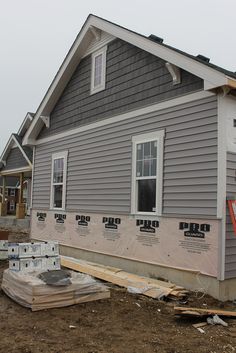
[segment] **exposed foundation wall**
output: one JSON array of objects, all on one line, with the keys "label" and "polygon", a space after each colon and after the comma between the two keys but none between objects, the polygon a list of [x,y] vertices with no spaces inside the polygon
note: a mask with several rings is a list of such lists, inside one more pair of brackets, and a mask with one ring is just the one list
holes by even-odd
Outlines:
[{"label": "exposed foundation wall", "polygon": [[140,264],[129,267],[131,272],[137,272],[136,269],[140,272],[148,265],[164,267],[168,268],[172,271],[180,270],[191,273],[194,272],[203,274],[217,278],[218,272],[218,242],[220,225],[220,221],[214,220],[158,217],[158,219],[141,217],[137,219],[131,216],[108,214],[77,213],[73,212],[61,213],[53,211],[32,210],[31,236],[33,239],[46,240],[58,240],[61,245],[80,250],[90,255],[87,258],[91,260],[91,253],[97,254],[95,257],[105,258],[111,257],[112,261],[109,260],[109,265],[116,265],[118,260],[123,267],[122,263],[127,261],[131,264],[132,260]]}]

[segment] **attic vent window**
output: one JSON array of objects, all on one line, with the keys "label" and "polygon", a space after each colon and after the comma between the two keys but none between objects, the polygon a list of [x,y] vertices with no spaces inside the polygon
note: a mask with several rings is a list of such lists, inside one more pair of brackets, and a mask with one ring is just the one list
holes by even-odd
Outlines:
[{"label": "attic vent window", "polygon": [[98,51],[94,52],[92,55],[92,59],[91,78],[91,94],[93,94],[105,89],[106,80],[106,55],[107,47],[104,47]]}]

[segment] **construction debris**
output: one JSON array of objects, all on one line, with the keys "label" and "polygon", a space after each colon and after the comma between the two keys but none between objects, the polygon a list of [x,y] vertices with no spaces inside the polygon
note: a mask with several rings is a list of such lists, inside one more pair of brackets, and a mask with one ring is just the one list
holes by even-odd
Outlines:
[{"label": "construction debris", "polygon": [[218,315],[214,315],[212,318],[210,317],[207,318],[207,323],[211,325],[221,325],[227,327],[228,325],[228,323],[227,323],[221,319]]},{"label": "construction debris", "polygon": [[108,288],[91,277],[91,276],[70,271],[70,276],[71,284],[64,286],[56,286],[48,285],[42,280],[39,277],[40,272],[17,272],[6,269],[3,274],[2,289],[9,297],[21,305],[29,308],[33,311],[59,307],[63,307],[75,304],[108,298],[110,297],[110,292]]},{"label": "construction debris", "polygon": [[140,293],[146,296],[157,299],[162,299],[166,297],[174,299],[180,299],[186,296],[186,294],[189,292],[183,288],[172,283],[149,278],[136,275],[126,272],[121,269],[112,267],[104,266],[100,264],[88,262],[83,260],[79,260],[74,258],[69,257],[61,256],[61,265],[79,272],[85,273],[108,282],[118,285],[122,287],[128,288],[130,292],[135,293]]},{"label": "construction debris", "polygon": [[235,317],[236,319],[236,311],[230,311],[214,309],[206,308],[208,309],[198,308],[174,307],[175,315],[190,316],[200,317],[212,315],[217,315],[229,317]]}]

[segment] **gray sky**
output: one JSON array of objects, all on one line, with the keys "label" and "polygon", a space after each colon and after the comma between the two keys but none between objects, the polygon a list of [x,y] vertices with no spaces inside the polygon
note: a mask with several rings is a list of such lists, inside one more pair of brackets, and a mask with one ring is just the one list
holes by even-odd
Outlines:
[{"label": "gray sky", "polygon": [[159,0],[69,0],[0,0],[0,51],[1,55],[0,64],[0,155],[11,133],[16,132],[28,111],[35,112],[66,54],[90,12],[145,35],[155,34],[163,38],[165,43],[194,55],[201,54],[211,58],[211,62],[236,72],[236,45],[235,26],[236,0],[171,0],[167,1]]}]

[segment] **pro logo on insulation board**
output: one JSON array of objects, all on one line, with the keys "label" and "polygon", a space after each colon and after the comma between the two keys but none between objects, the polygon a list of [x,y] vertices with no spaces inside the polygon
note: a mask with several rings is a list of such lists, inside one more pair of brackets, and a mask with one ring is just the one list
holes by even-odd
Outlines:
[{"label": "pro logo on insulation board", "polygon": [[77,222],[77,230],[80,236],[85,236],[90,233],[89,227],[90,219],[91,221],[90,216],[80,215],[76,215],[75,218]]},{"label": "pro logo on insulation board", "polygon": [[90,216],[78,215],[76,215],[76,221],[78,221],[78,225],[85,226],[87,227],[89,222],[90,222]]},{"label": "pro logo on insulation board", "polygon": [[44,229],[46,226],[46,218],[47,214],[42,212],[37,212],[36,217],[37,215],[37,227],[40,229]]},{"label": "pro logo on insulation board", "polygon": [[183,230],[184,239],[179,240],[179,243],[180,247],[189,253],[196,254],[201,254],[209,252],[211,249],[211,245],[209,241],[206,236],[206,233],[210,233],[211,227],[209,224],[189,223],[184,222],[180,222],[179,225],[179,230]]},{"label": "pro logo on insulation board", "polygon": [[137,235],[137,241],[143,245],[144,246],[148,246],[152,247],[154,244],[158,244],[159,242],[159,237],[157,236],[156,229],[159,228],[159,221],[151,220],[145,220],[139,219],[137,220],[136,221],[136,226],[139,227],[139,232]]},{"label": "pro logo on insulation board", "polygon": [[140,219],[136,221],[136,226],[140,226],[139,230],[142,232],[155,233],[157,228],[159,227],[159,221],[143,220]]},{"label": "pro logo on insulation board", "polygon": [[54,216],[55,222],[56,220],[55,228],[58,232],[62,233],[65,232],[65,228],[66,229],[64,224],[66,219],[66,215],[64,214],[55,214]]},{"label": "pro logo on insulation board", "polygon": [[204,239],[205,237],[205,233],[209,232],[210,230],[210,226],[209,224],[205,224],[191,223],[180,222],[179,225],[179,229],[181,230],[185,230],[184,232],[184,236],[187,237],[200,238]]},{"label": "pro logo on insulation board", "polygon": [[109,229],[113,229],[117,230],[118,229],[118,225],[121,224],[121,219],[119,218],[107,217],[103,217],[103,223],[105,223],[105,228]]},{"label": "pro logo on insulation board", "polygon": [[63,224],[64,224],[65,218],[66,220],[66,215],[64,214],[55,214],[54,217],[56,219],[56,223]]},{"label": "pro logo on insulation board", "polygon": [[120,234],[118,232],[118,228],[121,223],[121,219],[120,218],[108,217],[103,217],[102,222],[105,226],[105,228],[103,234],[105,239],[110,241],[114,241],[120,238]]},{"label": "pro logo on insulation board", "polygon": [[37,218],[39,222],[45,222],[45,219],[47,215],[46,213],[37,212]]}]

